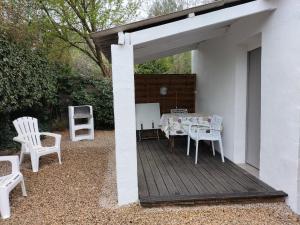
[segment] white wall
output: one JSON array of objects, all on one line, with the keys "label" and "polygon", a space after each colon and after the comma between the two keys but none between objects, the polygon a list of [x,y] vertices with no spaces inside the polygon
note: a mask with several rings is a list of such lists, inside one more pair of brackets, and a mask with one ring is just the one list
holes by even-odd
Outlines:
[{"label": "white wall", "polygon": [[233,136],[234,132],[233,128],[234,112],[234,73],[231,72],[234,67],[235,59],[227,55],[232,51],[224,47],[221,39],[217,39],[219,40],[211,41],[201,46],[201,50],[199,50],[198,55],[199,61],[197,75],[198,77],[197,82],[196,111],[198,112],[218,114],[224,118],[224,142],[223,140],[225,155],[229,158],[233,160],[233,151],[232,153],[233,145]]},{"label": "white wall", "polygon": [[208,41],[199,45],[199,49],[193,53],[193,69],[197,76],[197,85],[198,89],[196,103],[196,108],[198,112],[215,113],[221,115],[224,120],[224,148],[225,154],[228,158],[236,163],[245,163],[245,143],[246,109],[247,70],[247,51],[251,50],[260,46],[260,30],[269,14],[264,14],[257,16],[253,16],[240,20],[233,24],[229,30],[227,35],[213,40]]},{"label": "white wall", "polygon": [[300,0],[273,1],[278,5],[278,8],[267,22],[263,30],[262,37],[262,44],[263,48],[262,53],[262,100],[261,149],[261,178],[268,183],[279,189],[282,189],[288,193],[288,201],[290,205],[296,212],[300,213],[300,208],[299,153],[300,119],[299,121],[300,91],[300,7]]},{"label": "white wall", "polygon": [[227,35],[221,38],[208,41],[199,45],[199,49],[193,53],[193,72],[198,74],[197,85],[198,89],[196,102],[197,110],[201,112],[216,113],[224,117],[224,144],[225,156],[237,163],[245,162],[246,99],[247,75],[247,51],[262,45],[262,75],[261,138],[261,155],[260,176],[262,180],[274,187],[288,193],[288,203],[296,212],[300,213],[300,169],[299,156],[300,146],[299,142],[300,132],[300,40],[300,19],[299,15],[300,1],[295,0],[279,1],[267,1],[279,7],[274,13],[242,19],[236,22],[231,26]]}]

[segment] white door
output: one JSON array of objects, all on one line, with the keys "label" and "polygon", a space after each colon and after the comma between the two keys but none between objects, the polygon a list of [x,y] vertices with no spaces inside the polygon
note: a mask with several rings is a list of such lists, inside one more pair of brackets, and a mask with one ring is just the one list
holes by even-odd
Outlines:
[{"label": "white door", "polygon": [[246,152],[246,163],[247,163],[256,168],[259,169],[260,157],[260,147],[261,113],[261,48],[258,48],[249,52],[248,53],[248,79],[247,102],[247,129]]}]

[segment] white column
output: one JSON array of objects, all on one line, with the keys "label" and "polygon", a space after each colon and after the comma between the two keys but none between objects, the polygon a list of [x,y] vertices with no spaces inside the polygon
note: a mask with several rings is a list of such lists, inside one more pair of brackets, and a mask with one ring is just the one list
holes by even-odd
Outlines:
[{"label": "white column", "polygon": [[137,168],[137,157],[135,117],[135,106],[134,83],[134,64],[133,45],[112,45],[112,70],[113,84],[114,106],[115,134],[116,164],[117,184],[118,200],[118,204],[122,205],[138,201],[138,191]]},{"label": "white column", "polygon": [[200,51],[199,49],[194,49],[191,54],[191,70],[193,74],[196,74],[196,81],[195,106],[195,112],[203,112],[203,108],[201,111],[200,106],[200,96],[201,90],[197,90],[201,87],[201,80],[200,78],[202,75],[201,71],[202,73],[203,67],[202,69],[203,63],[203,55]]}]

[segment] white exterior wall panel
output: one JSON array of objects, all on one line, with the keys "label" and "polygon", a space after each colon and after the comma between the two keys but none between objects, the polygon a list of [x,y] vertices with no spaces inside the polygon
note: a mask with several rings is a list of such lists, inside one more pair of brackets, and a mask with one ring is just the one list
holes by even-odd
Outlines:
[{"label": "white exterior wall panel", "polygon": [[[245,162],[246,97],[247,77],[247,51],[262,46],[262,75],[261,132],[260,178],[273,187],[285,191],[289,196],[287,201],[294,211],[300,214],[300,184],[299,180],[300,174],[299,159],[300,113],[299,109],[300,105],[300,28],[300,21],[299,17],[300,1],[294,0],[272,2],[278,9],[270,15],[263,15],[241,19],[233,24],[225,37],[208,41],[200,45],[197,55],[198,62],[194,59],[194,69],[198,76],[197,111],[218,113],[224,117],[224,143],[225,153],[227,157],[237,163]],[[233,134],[225,134],[230,131]]]}]

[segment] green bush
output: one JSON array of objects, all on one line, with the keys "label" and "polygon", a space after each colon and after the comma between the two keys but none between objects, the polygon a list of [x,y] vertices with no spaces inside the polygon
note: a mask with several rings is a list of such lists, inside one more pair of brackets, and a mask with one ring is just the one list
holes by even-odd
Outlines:
[{"label": "green bush", "polygon": [[41,51],[29,48],[25,46],[11,42],[0,36],[0,134],[0,149],[7,148],[15,146],[12,139],[16,134],[12,121],[17,118],[23,116],[32,116],[38,118],[40,130],[49,130],[53,128],[61,130],[68,127],[68,115],[67,111],[69,105],[93,105],[95,124],[96,129],[113,128],[113,106],[112,87],[111,80],[102,78],[97,79],[92,76],[84,76],[76,74],[70,67],[56,63],[51,63]]},{"label": "green bush", "polygon": [[41,128],[48,127],[48,124],[52,117],[52,109],[57,103],[57,89],[58,83],[56,74],[62,69],[56,65],[48,62],[47,59],[39,50],[31,49],[23,45],[14,43],[0,36],[0,121],[0,131],[1,135],[0,146],[1,148],[14,146],[12,138],[16,133],[12,123],[13,120],[18,117],[27,115],[39,118]]},{"label": "green bush", "polygon": [[136,65],[135,68],[135,73],[138,74],[163,74],[167,73],[170,68],[170,66],[168,63],[167,58],[163,58],[163,59],[154,60],[141,64]]},{"label": "green bush", "polygon": [[0,111],[6,113],[15,112],[13,111],[21,110],[35,106],[43,107],[55,104],[57,100],[57,82],[56,73],[57,73],[55,65],[50,64],[42,54],[37,51],[31,50],[23,46],[11,43],[4,39],[0,39]]},{"label": "green bush", "polygon": [[[62,89],[60,94],[65,97],[60,99],[64,99],[61,105],[63,105],[69,102],[69,105],[89,105],[93,106],[93,110],[95,125],[95,129],[102,129],[113,128],[114,123],[113,112],[113,103],[112,84],[110,79],[104,79],[106,78],[99,79],[91,77],[76,76],[68,78],[64,77],[60,82],[64,83],[64,85],[59,85]],[[65,100],[67,96],[68,100]]]}]

